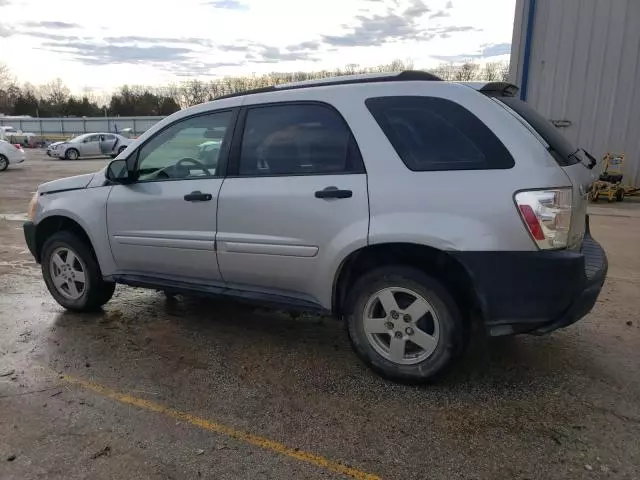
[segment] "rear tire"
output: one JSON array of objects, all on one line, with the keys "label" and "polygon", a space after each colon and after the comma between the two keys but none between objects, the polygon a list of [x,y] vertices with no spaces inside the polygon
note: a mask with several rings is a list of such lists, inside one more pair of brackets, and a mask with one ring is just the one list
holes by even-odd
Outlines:
[{"label": "rear tire", "polygon": [[620,202],[624,200],[625,194],[624,190],[623,189],[619,189],[616,193],[616,201]]},{"label": "rear tire", "polygon": [[7,157],[3,155],[0,155],[0,172],[7,170],[8,166],[9,166],[9,162]]},{"label": "rear tire", "polygon": [[453,298],[439,281],[416,268],[399,267],[384,267],[371,271],[356,281],[345,303],[345,316],[349,337],[356,353],[369,367],[385,378],[406,383],[424,383],[435,379],[444,372],[464,350],[467,336],[461,313]]},{"label": "rear tire", "polygon": [[46,240],[42,248],[41,262],[43,277],[50,293],[59,304],[69,310],[83,312],[96,310],[109,301],[113,295],[115,288],[115,283],[104,281],[98,264],[91,248],[72,232],[66,231],[59,231]]},{"label": "rear tire", "polygon": [[74,148],[70,148],[72,149],[68,149],[65,153],[65,158],[68,160],[77,160],[79,157],[79,151]]}]

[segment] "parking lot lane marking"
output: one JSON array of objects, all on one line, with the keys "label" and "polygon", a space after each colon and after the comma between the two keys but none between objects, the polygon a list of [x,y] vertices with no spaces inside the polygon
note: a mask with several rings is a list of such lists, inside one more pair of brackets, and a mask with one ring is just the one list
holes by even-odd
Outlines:
[{"label": "parking lot lane marking", "polygon": [[206,430],[214,432],[291,458],[317,466],[331,472],[338,473],[357,480],[382,480],[379,476],[370,474],[315,454],[289,447],[281,443],[221,424],[154,402],[122,393],[105,386],[86,380],[67,375],[62,375],[61,379],[71,384],[79,386],[103,396],[124,404],[132,405],[142,409],[162,414],[177,420],[183,421]]}]

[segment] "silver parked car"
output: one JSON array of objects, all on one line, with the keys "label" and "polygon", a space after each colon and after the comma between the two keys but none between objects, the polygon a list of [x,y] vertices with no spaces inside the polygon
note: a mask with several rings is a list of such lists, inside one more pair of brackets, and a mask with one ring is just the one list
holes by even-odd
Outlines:
[{"label": "silver parked car", "polygon": [[74,160],[84,157],[103,156],[109,156],[114,158],[120,153],[125,150],[132,140],[121,135],[112,133],[87,133],[75,137],[70,140],[62,142],[56,142],[50,145],[47,150],[47,154],[53,157]]},{"label": "silver parked car", "polygon": [[41,265],[45,283],[56,301],[68,309],[82,311],[98,308],[111,299],[116,283],[176,292],[235,297],[249,301],[331,314],[345,322],[354,350],[374,370],[387,377],[404,381],[423,382],[444,371],[464,349],[475,321],[490,335],[543,334],[572,324],[588,313],[596,302],[607,272],[606,254],[590,234],[586,206],[593,165],[554,126],[516,97],[517,87],[503,83],[450,84],[424,72],[347,77],[275,87],[223,98],[179,111],[155,125],[102,171],[41,184],[31,203],[24,229],[27,246]]}]

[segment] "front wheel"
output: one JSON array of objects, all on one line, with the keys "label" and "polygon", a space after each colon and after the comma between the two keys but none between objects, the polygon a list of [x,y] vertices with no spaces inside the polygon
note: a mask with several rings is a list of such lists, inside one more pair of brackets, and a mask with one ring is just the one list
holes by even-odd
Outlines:
[{"label": "front wheel", "polygon": [[115,290],[115,283],[104,281],[97,262],[90,247],[72,233],[68,231],[59,231],[51,236],[44,244],[42,251],[42,272],[47,287],[53,297],[61,306],[74,311],[89,311],[97,309],[110,300]]},{"label": "front wheel", "polygon": [[0,155],[0,172],[4,171],[8,168],[9,164],[8,158],[6,156],[2,155]]},{"label": "front wheel", "polygon": [[394,380],[415,383],[427,382],[443,372],[463,350],[465,338],[461,313],[452,297],[438,281],[419,270],[403,267],[384,267],[366,274],[355,283],[346,305],[346,318],[349,337],[356,352],[367,365],[382,376]]},{"label": "front wheel", "polygon": [[77,160],[79,157],[79,153],[77,149],[71,148],[65,152],[65,157],[69,160]]}]

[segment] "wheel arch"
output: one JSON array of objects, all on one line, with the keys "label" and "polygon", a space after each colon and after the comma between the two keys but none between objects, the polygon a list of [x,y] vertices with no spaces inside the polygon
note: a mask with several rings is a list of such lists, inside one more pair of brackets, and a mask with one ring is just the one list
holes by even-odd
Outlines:
[{"label": "wheel arch", "polygon": [[82,241],[88,245],[97,261],[95,250],[94,246],[85,228],[76,220],[68,216],[58,214],[49,216],[39,221],[36,227],[36,260],[40,263],[42,259],[42,249],[46,241],[50,236],[59,231],[69,231],[77,235]]},{"label": "wheel arch", "polygon": [[382,243],[365,246],[350,253],[341,263],[334,277],[331,308],[334,315],[342,317],[344,304],[348,294],[349,287],[363,274],[375,268],[394,265],[412,267],[434,276],[443,283],[461,306],[466,306],[467,311],[463,314],[466,320],[470,321],[474,314],[480,314],[481,319],[485,310],[484,305],[471,276],[466,267],[448,252],[430,246],[414,243],[399,242],[395,243]]}]

